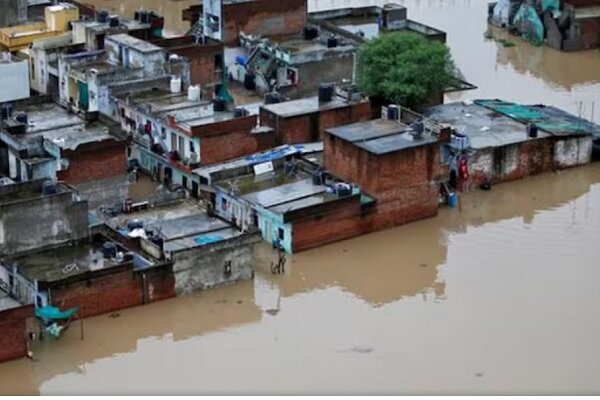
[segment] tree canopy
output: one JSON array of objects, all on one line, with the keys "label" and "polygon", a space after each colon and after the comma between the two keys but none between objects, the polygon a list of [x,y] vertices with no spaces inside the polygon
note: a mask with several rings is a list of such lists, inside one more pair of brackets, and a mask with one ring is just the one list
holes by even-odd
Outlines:
[{"label": "tree canopy", "polygon": [[444,90],[454,80],[456,68],[448,47],[444,44],[436,41],[432,41],[417,33],[397,32],[384,34],[365,43],[360,49],[358,58],[357,75],[357,83],[361,90],[368,96],[377,96],[388,102],[401,104],[408,107],[417,107],[427,101],[431,96]]}]

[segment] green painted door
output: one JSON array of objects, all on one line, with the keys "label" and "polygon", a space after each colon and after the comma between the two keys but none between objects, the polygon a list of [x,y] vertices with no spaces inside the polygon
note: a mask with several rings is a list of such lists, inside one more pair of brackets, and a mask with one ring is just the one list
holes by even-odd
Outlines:
[{"label": "green painted door", "polygon": [[79,108],[87,111],[89,107],[89,93],[88,84],[83,82],[78,82],[79,88]]}]

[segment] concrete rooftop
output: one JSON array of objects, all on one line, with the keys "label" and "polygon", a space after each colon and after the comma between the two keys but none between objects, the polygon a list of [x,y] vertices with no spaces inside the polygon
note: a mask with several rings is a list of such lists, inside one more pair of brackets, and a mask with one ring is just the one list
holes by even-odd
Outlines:
[{"label": "concrete rooftop", "polygon": [[[450,125],[459,132],[469,137],[470,142],[472,149],[481,149],[493,147],[499,147],[523,142],[529,140],[526,129],[526,125],[477,104],[466,104],[462,102],[456,102],[437,106],[427,109],[424,114],[428,117],[442,124]],[[539,138],[549,137],[550,135],[541,131],[537,134]]]},{"label": "concrete rooftop", "polygon": [[109,128],[99,122],[86,125],[86,122],[75,114],[70,113],[54,103],[42,103],[44,104],[30,105],[17,109],[15,113],[25,113],[28,117],[28,126],[25,135],[13,135],[14,139],[20,142],[25,141],[31,138],[41,136],[54,143],[59,147],[63,149],[73,150],[77,149],[80,145],[89,143],[100,142],[111,139],[118,139],[109,133]]},{"label": "concrete rooftop", "polygon": [[[98,242],[94,243],[82,243],[74,245],[66,245],[58,248],[18,257],[14,259],[18,264],[19,272],[30,280],[38,280],[44,282],[56,282],[71,277],[81,275],[87,272],[111,268],[120,265],[115,259],[104,259],[102,249],[103,242]],[[65,268],[75,263],[78,267],[66,274]],[[122,251],[124,251],[121,247],[117,246]]]},{"label": "concrete rooftop", "polygon": [[142,222],[145,230],[151,230],[165,241],[163,251],[174,251],[192,248],[235,237],[240,236],[242,233],[223,220],[209,216],[204,209],[192,202],[183,200],[161,206],[147,210],[118,216],[108,221],[108,225],[118,230],[123,234],[127,234],[127,223],[133,221]]},{"label": "concrete rooftop", "polygon": [[223,163],[201,167],[193,171],[195,175],[201,176],[207,178],[210,182],[212,179],[212,175],[221,172],[245,167],[285,158],[287,156],[299,154],[308,154],[321,153],[323,150],[323,142],[316,142],[314,143],[288,145],[284,145],[265,151],[236,159]]},{"label": "concrete rooftop", "polygon": [[327,130],[331,135],[352,143],[356,146],[374,154],[380,155],[415,147],[417,147],[438,142],[436,137],[424,134],[420,137],[416,137],[411,134],[411,129],[408,125],[395,121],[381,119],[377,119],[343,126]]},{"label": "concrete rooftop", "polygon": [[119,34],[115,35],[111,35],[106,38],[106,42],[111,41],[137,50],[138,51],[146,53],[157,52],[163,51],[161,48],[151,43],[134,37],[127,34]]},{"label": "concrete rooftop", "polygon": [[321,111],[329,110],[346,107],[350,104],[345,100],[334,96],[331,102],[320,103],[318,97],[312,97],[295,100],[279,103],[261,106],[266,110],[281,117],[286,118],[294,117],[314,113]]}]

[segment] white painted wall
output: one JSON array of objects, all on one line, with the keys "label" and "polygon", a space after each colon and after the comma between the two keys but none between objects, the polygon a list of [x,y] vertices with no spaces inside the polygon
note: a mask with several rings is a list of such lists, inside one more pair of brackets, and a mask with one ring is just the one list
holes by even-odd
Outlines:
[{"label": "white painted wall", "polygon": [[6,62],[0,59],[0,103],[5,102],[10,102],[30,97],[30,91],[29,64],[27,60],[21,60],[17,61],[13,56],[10,61]]}]

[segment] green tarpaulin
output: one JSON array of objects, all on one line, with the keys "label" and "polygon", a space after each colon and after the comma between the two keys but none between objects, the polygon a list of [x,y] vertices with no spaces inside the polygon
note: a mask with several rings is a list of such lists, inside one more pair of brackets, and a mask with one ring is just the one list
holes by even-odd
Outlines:
[{"label": "green tarpaulin", "polygon": [[61,311],[57,307],[49,306],[36,309],[35,313],[36,317],[47,320],[67,320],[74,316],[77,312],[79,308],[73,308],[66,311]]}]

